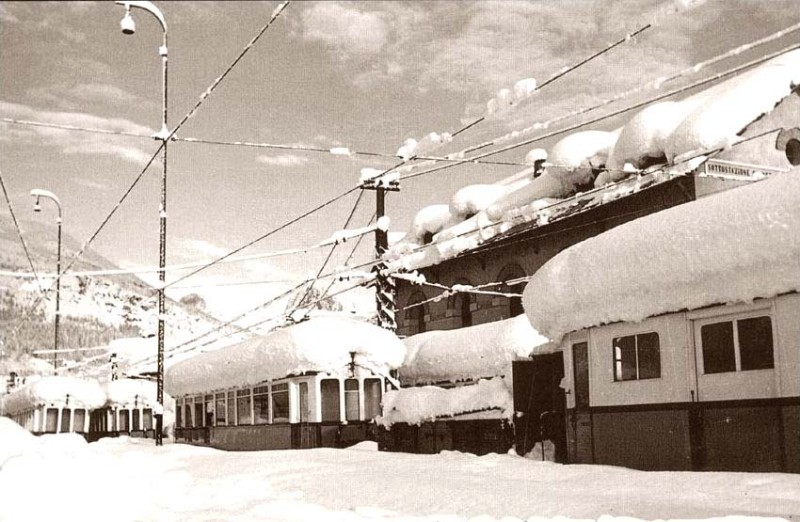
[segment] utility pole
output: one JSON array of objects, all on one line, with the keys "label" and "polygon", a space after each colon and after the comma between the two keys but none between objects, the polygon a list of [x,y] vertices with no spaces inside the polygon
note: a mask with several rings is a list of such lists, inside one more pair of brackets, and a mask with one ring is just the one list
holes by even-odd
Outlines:
[{"label": "utility pole", "polygon": [[[394,300],[395,286],[392,278],[388,277],[384,274],[386,266],[382,261],[376,264],[373,269],[376,274],[375,284],[376,288],[376,301],[379,326],[395,333],[397,327],[395,316],[396,309]],[[386,176],[379,176],[364,180],[361,185],[363,190],[376,190],[376,219],[379,220],[385,216],[385,196],[388,191],[399,191],[400,187],[397,173]],[[379,260],[388,248],[388,232],[378,227],[375,231],[375,251]]]}]

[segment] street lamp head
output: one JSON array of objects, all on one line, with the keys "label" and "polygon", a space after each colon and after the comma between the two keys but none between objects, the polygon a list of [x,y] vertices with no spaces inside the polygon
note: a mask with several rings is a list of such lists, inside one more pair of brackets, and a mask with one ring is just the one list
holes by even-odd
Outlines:
[{"label": "street lamp head", "polygon": [[124,17],[120,23],[121,29],[123,34],[130,35],[135,34],[135,22],[130,12],[130,6],[126,6],[126,13]]}]

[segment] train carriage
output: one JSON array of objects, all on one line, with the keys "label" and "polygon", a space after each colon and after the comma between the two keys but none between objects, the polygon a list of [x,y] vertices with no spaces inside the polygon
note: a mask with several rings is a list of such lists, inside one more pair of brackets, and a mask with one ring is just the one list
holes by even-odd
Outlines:
[{"label": "train carriage", "polygon": [[0,402],[2,414],[9,417],[34,434],[78,433],[88,437],[90,429],[90,414],[105,404],[106,396],[102,387],[96,381],[64,376],[48,376],[22,386],[5,395]]},{"label": "train carriage", "polygon": [[320,447],[341,447],[374,438],[374,418],[379,415],[382,397],[393,381],[389,373],[402,363],[404,352],[403,343],[391,332],[341,314],[323,314],[263,336],[185,360],[168,369],[165,380],[169,391],[176,397],[176,441],[234,450],[292,449]]},{"label": "train carriage", "polygon": [[[104,391],[106,399],[104,405],[91,413],[89,436],[90,440],[96,440],[103,437],[125,435],[144,438],[155,438],[155,421],[154,416],[159,410],[156,391],[156,383],[141,379],[120,379],[111,381],[105,384]],[[171,412],[173,402],[171,398],[165,394],[164,399],[165,409]],[[165,429],[171,424],[165,421]]]}]

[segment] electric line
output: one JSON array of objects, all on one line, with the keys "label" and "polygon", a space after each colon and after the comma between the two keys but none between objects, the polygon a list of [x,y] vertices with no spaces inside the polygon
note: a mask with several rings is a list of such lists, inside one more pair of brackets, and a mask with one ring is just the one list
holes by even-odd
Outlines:
[{"label": "electric line", "polygon": [[40,291],[45,295],[49,289],[45,290],[40,281],[33,263],[32,258],[24,238],[18,221],[15,214],[11,200],[8,194],[4,180],[0,169],[0,186],[3,192],[5,200],[14,224],[16,232],[21,243],[26,257]]}]

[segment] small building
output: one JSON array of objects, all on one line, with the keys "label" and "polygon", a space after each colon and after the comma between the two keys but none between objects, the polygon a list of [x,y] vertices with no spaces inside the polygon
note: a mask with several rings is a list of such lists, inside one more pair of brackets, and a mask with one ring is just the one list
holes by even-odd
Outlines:
[{"label": "small building", "polygon": [[175,441],[231,450],[291,449],[347,446],[375,437],[374,418],[378,416],[383,395],[396,382],[390,373],[402,364],[405,349],[401,341],[389,331],[343,314],[314,314],[310,319],[234,345],[198,355],[169,367],[165,377],[166,388],[176,399]]},{"label": "small building", "polygon": [[796,169],[758,183],[719,194],[628,223],[568,249],[553,258],[532,277],[524,293],[525,312],[536,329],[560,343],[563,352],[567,413],[566,431],[569,462],[617,465],[649,470],[779,471],[800,472],[800,249],[800,170]]}]

